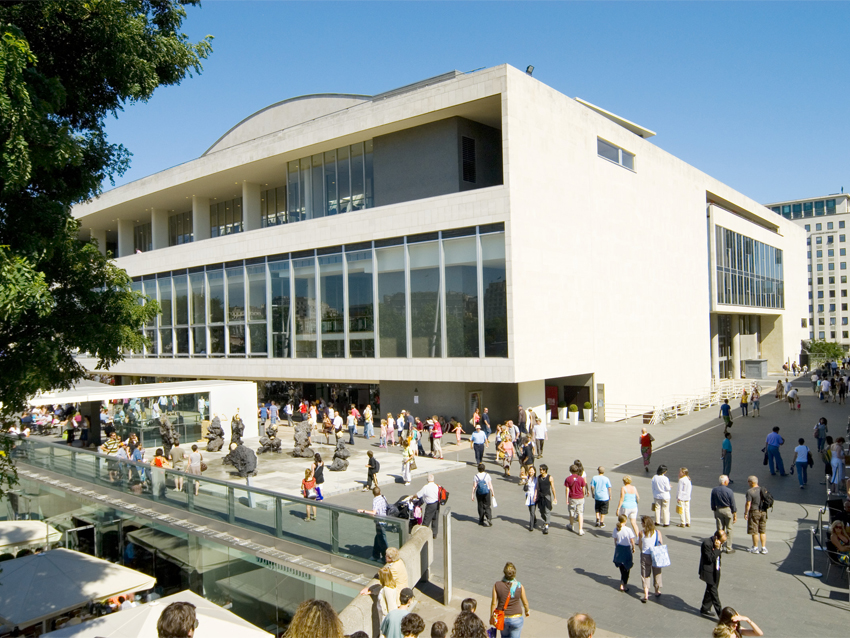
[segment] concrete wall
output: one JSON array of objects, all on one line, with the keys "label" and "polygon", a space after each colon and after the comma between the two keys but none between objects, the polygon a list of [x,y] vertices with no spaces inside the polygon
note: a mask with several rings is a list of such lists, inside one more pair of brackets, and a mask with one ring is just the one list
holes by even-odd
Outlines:
[{"label": "concrete wall", "polygon": [[[502,184],[501,134],[498,130],[464,118],[453,117],[373,138],[374,158],[375,205],[380,206]],[[476,183],[463,182],[461,170],[461,139],[464,135],[476,140]]]}]

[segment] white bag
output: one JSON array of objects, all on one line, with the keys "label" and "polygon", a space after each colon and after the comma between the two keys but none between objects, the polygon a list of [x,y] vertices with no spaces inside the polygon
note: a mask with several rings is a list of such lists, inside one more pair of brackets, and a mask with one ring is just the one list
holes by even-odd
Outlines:
[{"label": "white bag", "polygon": [[667,546],[666,544],[662,545],[658,543],[650,549],[652,557],[652,566],[656,568],[662,568],[670,566],[671,562],[669,556]]},{"label": "white bag", "polygon": [[495,496],[491,496],[491,507],[493,508],[497,508],[497,502]]}]

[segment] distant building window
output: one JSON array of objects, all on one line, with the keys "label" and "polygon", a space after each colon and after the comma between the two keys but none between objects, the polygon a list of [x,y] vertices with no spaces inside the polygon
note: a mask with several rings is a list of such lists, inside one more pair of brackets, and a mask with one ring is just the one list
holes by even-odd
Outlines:
[{"label": "distant building window", "polygon": [[811,226],[810,224],[806,224],[805,226],[805,230],[808,232],[810,232],[811,228]]},{"label": "distant building window", "polygon": [[839,241],[840,243],[844,243],[845,241],[845,235],[841,234],[843,235],[839,235]]},{"label": "distant building window", "polygon": [[462,178],[464,182],[476,183],[476,162],[475,139],[463,136],[462,139]]},{"label": "distant building window", "polygon": [[173,246],[193,242],[193,224],[192,211],[169,216],[169,246]]},{"label": "distant building window", "polygon": [[144,252],[152,250],[152,223],[146,223],[144,224],[136,225],[134,228],[134,250],[137,252]]},{"label": "distant building window", "polygon": [[821,223],[817,223],[816,226],[816,231],[821,231],[822,229],[822,225]]},{"label": "distant building window", "polygon": [[812,202],[805,202],[803,205],[803,217],[811,217],[813,216],[812,209]]},{"label": "distant building window", "polygon": [[826,200],[826,212],[828,215],[835,214],[836,210],[836,200],[834,199],[829,199],[831,200]]},{"label": "distant building window", "polygon": [[833,222],[828,222],[827,225],[827,230],[833,230]]},{"label": "distant building window", "polygon": [[631,170],[634,170],[634,161],[635,155],[626,151],[597,137],[597,152],[599,156],[621,165]]},{"label": "distant building window", "polygon": [[847,339],[848,337],[848,331],[842,331],[842,338]]},{"label": "distant building window", "polygon": [[818,334],[820,339],[824,339],[825,337],[825,332],[820,330]]},{"label": "distant building window", "polygon": [[838,228],[840,229],[845,228],[845,222],[843,221],[839,221],[839,225]]},{"label": "distant building window", "polygon": [[242,198],[241,197],[231,200],[210,204],[210,221],[211,237],[218,237],[231,234],[239,233],[244,230],[243,221]]},{"label": "distant building window", "polygon": [[793,204],[792,209],[793,217],[794,219],[798,219],[803,217],[802,212],[802,205],[800,204]]}]

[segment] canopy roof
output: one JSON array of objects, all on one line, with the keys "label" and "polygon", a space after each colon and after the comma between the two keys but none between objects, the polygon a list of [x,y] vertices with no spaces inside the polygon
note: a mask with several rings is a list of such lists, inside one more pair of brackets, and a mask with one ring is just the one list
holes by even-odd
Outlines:
[{"label": "canopy roof", "polygon": [[253,382],[217,380],[200,380],[194,381],[115,386],[100,384],[100,388],[87,385],[80,385],[69,390],[41,393],[27,401],[32,405],[48,405],[72,403],[79,403],[130,398],[169,396],[182,394],[205,393],[214,388],[250,384],[254,386]]},{"label": "canopy roof", "polygon": [[8,552],[13,547],[36,545],[46,545],[58,542],[62,539],[62,533],[55,528],[43,521],[35,520],[21,520],[17,521],[0,521],[0,553]]},{"label": "canopy roof", "polygon": [[91,620],[75,626],[67,627],[45,634],[45,638],[157,638],[156,624],[163,610],[172,602],[187,602],[195,605],[199,636],[206,638],[254,638],[269,637],[273,635],[256,627],[231,612],[221,608],[190,591],[187,590],[134,608]]},{"label": "canopy roof", "polygon": [[155,586],[156,580],[146,574],[85,554],[65,549],[57,549],[2,562],[2,586],[0,590],[0,622],[12,626],[25,627],[79,608],[94,600],[99,600],[126,593],[148,590]]}]

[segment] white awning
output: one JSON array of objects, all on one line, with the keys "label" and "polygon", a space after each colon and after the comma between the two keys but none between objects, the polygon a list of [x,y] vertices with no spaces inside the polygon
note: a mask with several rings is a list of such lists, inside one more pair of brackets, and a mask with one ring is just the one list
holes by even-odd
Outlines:
[{"label": "white awning", "polygon": [[21,520],[17,521],[0,521],[0,553],[8,553],[10,549],[34,546],[45,546],[62,540],[62,533],[44,521],[34,520]]},{"label": "white awning", "polygon": [[196,635],[205,638],[267,638],[273,635],[254,626],[238,616],[187,590],[128,610],[120,611],[70,627],[66,627],[43,635],[50,638],[157,638],[156,624],[163,610],[172,602],[187,602],[195,605],[198,624]]},{"label": "white awning", "polygon": [[29,399],[28,403],[35,406],[73,403],[79,403],[129,398],[155,397],[188,394],[208,393],[213,389],[249,385],[255,390],[256,384],[252,382],[223,380],[198,380],[192,381],[146,384],[116,386],[100,384],[96,387],[86,384],[67,390],[41,393]]},{"label": "white awning", "polygon": [[155,587],[156,580],[146,574],[85,554],[65,549],[57,549],[2,562],[2,585],[0,589],[0,622],[11,626],[26,627],[79,608],[94,600],[100,600],[127,593],[144,591]]}]

